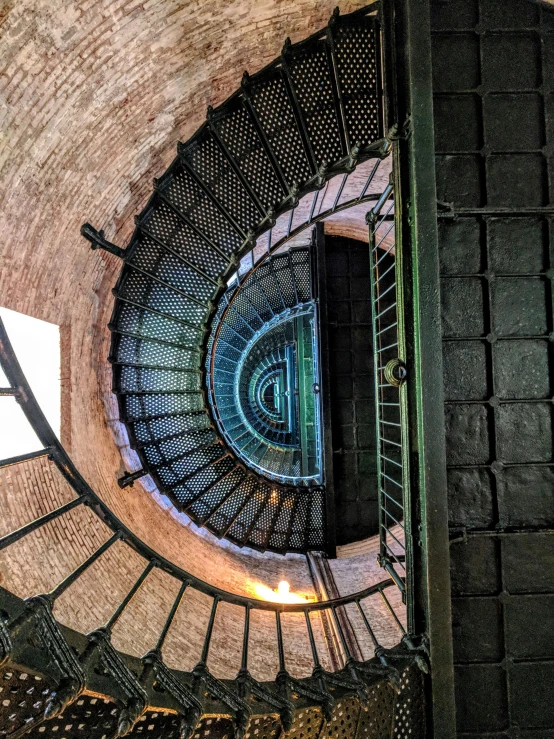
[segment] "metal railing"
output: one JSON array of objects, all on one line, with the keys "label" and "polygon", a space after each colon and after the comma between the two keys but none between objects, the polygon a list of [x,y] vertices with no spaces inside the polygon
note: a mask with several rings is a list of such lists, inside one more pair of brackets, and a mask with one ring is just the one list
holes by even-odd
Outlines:
[{"label": "metal railing", "polygon": [[379,562],[388,572],[402,592],[404,602],[409,597],[411,565],[409,514],[410,479],[409,474],[406,369],[406,353],[401,245],[396,238],[397,228],[393,186],[389,185],[367,217],[369,234],[375,391],[378,492],[379,510],[379,537],[380,543]]},{"label": "metal railing", "polygon": [[[155,568],[168,573],[181,583],[178,594],[159,634],[155,648],[141,659],[145,667],[155,659],[161,663],[162,648],[186,591],[193,588],[212,598],[210,617],[203,641],[201,659],[193,672],[192,688],[181,685],[181,692],[194,694],[190,701],[202,712],[206,686],[216,694],[238,725],[244,726],[253,710],[246,700],[252,687],[276,708],[285,728],[291,724],[291,690],[323,707],[333,701],[330,690],[335,683],[357,691],[363,695],[369,662],[357,662],[353,657],[338,616],[345,605],[354,604],[374,649],[375,660],[371,661],[371,675],[377,669],[382,677],[398,688],[398,672],[392,664],[396,655],[384,649],[378,640],[370,609],[364,602],[383,601],[407,649],[414,648],[386,592],[394,583],[392,579],[387,579],[358,592],[329,601],[294,604],[271,603],[224,591],[192,575],[158,554],[121,522],[82,477],[48,424],[22,372],[3,324],[0,319],[0,364],[10,385],[2,390],[2,395],[14,396],[43,446],[39,451],[0,461],[0,468],[48,456],[71,486],[77,497],[0,538],[0,551],[14,544],[46,524],[65,515],[79,506],[87,506],[113,531],[112,536],[49,592],[28,598],[25,602],[30,612],[40,611],[41,618],[51,618],[50,631],[62,639],[51,614],[54,603],[95,562],[117,542],[123,542],[144,558],[144,570],[106,623],[86,638],[116,654],[109,642],[114,627]],[[209,673],[207,666],[216,614],[220,603],[230,603],[244,608],[243,641],[240,670],[236,678],[237,694],[231,694],[228,687]],[[279,671],[276,677],[280,692],[272,692],[255,681],[248,672],[249,658],[250,616],[253,610],[272,611],[275,615],[275,635],[279,658]],[[291,677],[286,664],[281,613],[304,613],[314,671],[307,683]],[[344,663],[339,675],[330,674],[323,669],[317,647],[310,615],[325,612],[335,625],[340,639]],[[92,662],[68,668],[85,671],[85,680],[76,679],[64,688],[64,698],[52,699],[32,725],[56,715],[83,691]],[[147,702],[139,700],[137,706],[121,714],[121,730],[127,733],[144,710]],[[136,686],[136,695],[150,692],[152,678],[146,667],[141,676],[127,676]],[[4,630],[21,630],[21,617],[6,621]],[[194,728],[199,714],[190,719],[190,706],[181,713]],[[25,732],[10,734],[11,739],[17,739],[31,727],[27,723]],[[0,589],[0,605],[6,592]],[[62,709],[54,700],[62,701]],[[416,654],[414,658],[423,664]]]}]

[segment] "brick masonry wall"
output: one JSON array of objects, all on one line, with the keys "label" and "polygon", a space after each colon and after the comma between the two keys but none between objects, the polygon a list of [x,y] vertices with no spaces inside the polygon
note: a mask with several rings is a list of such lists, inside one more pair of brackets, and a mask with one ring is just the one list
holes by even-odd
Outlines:
[{"label": "brick masonry wall", "polygon": [[[203,121],[207,104],[217,105],[238,87],[244,68],[254,72],[278,55],[287,34],[296,42],[326,24],[335,4],[334,0],[243,1],[216,4],[125,0],[86,1],[54,0],[46,5],[27,0],[7,1],[0,12],[0,231],[2,235],[0,304],[62,326],[62,439],[83,475],[120,518],[149,545],[186,570],[228,590],[248,593],[250,580],[274,586],[286,576],[293,590],[310,593],[313,587],[303,557],[276,557],[226,547],[175,520],[140,484],[121,492],[115,481],[124,468],[121,452],[125,445],[111,389],[111,373],[106,361],[110,336],[106,327],[112,308],[111,290],[120,267],[116,257],[91,251],[79,234],[80,224],[87,220],[105,230],[107,237],[124,246],[133,230],[132,216],[143,207],[151,189],[151,177],[160,175],[174,156],[176,140],[186,140]],[[1,584],[24,596],[50,588],[102,543],[110,533],[87,509],[77,509],[6,551],[0,557]],[[57,613],[62,621],[85,632],[104,622],[139,574],[143,563],[122,544],[117,544],[58,601]],[[69,499],[70,491],[51,464],[43,460],[0,471],[1,533],[5,533]],[[118,647],[138,655],[150,648],[178,587],[169,576],[153,573],[117,628],[114,639]],[[209,605],[205,597],[192,591],[186,595],[165,647],[169,664],[191,666],[198,657]],[[240,653],[241,610],[223,606],[217,620],[210,662],[216,674],[229,676],[236,670]],[[268,643],[274,641],[274,623],[262,613],[251,646],[251,667],[258,677],[269,677],[276,664],[276,653],[268,659]],[[304,626],[291,616],[286,623],[287,655],[298,674],[309,671]],[[353,235],[359,226],[344,216],[343,228]],[[341,4],[342,13],[365,4],[361,0]],[[357,556],[359,585],[364,585],[364,562]],[[324,648],[318,623],[314,623],[319,645]],[[349,568],[338,559],[334,569]],[[341,232],[340,221],[333,224],[333,232]]]},{"label": "brick masonry wall", "polygon": [[513,0],[457,0],[432,5],[434,119],[438,200],[451,202],[458,219],[439,219],[444,381],[455,687],[458,736],[554,737],[554,653],[552,634],[554,608],[554,432],[552,359],[554,236],[552,227],[553,187],[554,13],[538,4]]}]

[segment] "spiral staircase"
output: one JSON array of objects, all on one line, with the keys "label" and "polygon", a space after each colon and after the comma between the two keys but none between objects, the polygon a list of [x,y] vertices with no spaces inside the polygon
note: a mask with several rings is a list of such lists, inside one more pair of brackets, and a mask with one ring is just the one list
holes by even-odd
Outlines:
[{"label": "spiral staircase", "polygon": [[[119,248],[88,223],[81,230],[92,245],[118,255],[124,263],[114,291],[110,360],[121,419],[143,466],[121,477],[122,488],[146,474],[193,522],[238,545],[281,553],[326,549],[327,510],[320,391],[318,300],[309,233],[314,223],[344,209],[366,203],[379,210],[388,196],[370,189],[376,170],[391,151],[391,138],[386,138],[381,73],[381,28],[377,3],[347,16],[333,15],[328,27],[298,44],[285,43],[281,56],[256,75],[245,75],[240,89],[218,108],[209,110],[207,122],[182,146],[140,215],[128,247]],[[0,591],[0,737],[113,739],[122,736],[190,739],[235,737],[319,739],[323,737],[424,737],[424,699],[425,645],[409,632],[391,594],[406,590],[398,574],[357,593],[317,603],[291,605],[273,604],[225,592],[185,572],[154,552],[121,523],[83,479],[48,426],[22,374],[4,330],[0,328],[0,359],[10,386],[4,392],[17,398],[44,447],[39,452],[2,462],[5,466],[27,463],[45,455],[75,491],[75,499],[0,539],[1,550],[82,504],[91,508],[114,533],[99,549],[51,591],[22,600],[4,590]],[[146,569],[105,624],[85,636],[60,625],[52,615],[56,599],[116,542],[123,542],[144,558]],[[181,584],[155,647],[140,659],[118,652],[111,643],[111,632],[154,568],[170,574]],[[200,660],[191,672],[168,668],[163,659],[163,646],[185,593],[193,589],[210,597],[212,604]],[[234,680],[215,679],[207,666],[218,605],[231,604],[245,609],[241,669]],[[279,668],[272,682],[258,682],[249,671],[250,614],[258,609],[274,612]],[[304,614],[313,670],[311,678],[294,679],[286,660],[281,615],[288,612]],[[336,671],[324,667],[313,631],[314,618],[325,617],[337,636],[340,660]],[[356,610],[371,645],[370,653],[354,655],[344,625],[347,606]],[[374,616],[380,607],[398,633],[398,647],[383,648]],[[369,164],[361,189],[344,200],[354,169]],[[328,207],[322,206],[331,182],[339,183]],[[304,244],[290,248],[294,238],[306,231]]]},{"label": "spiral staircase", "polygon": [[[298,450],[279,448],[277,440],[261,439],[258,431],[246,430],[244,417],[230,430],[227,425],[234,398],[217,398],[222,375],[234,371],[245,338],[275,318],[280,310],[292,309],[310,299],[310,269],[301,252],[271,256],[298,233],[329,214],[376,198],[369,188],[380,161],[390,152],[391,144],[384,136],[380,51],[380,31],[376,4],[342,17],[336,11],[326,29],[295,45],[287,41],[280,57],[254,76],[245,75],[240,89],[218,108],[209,110],[207,122],[185,144],[179,144],[177,157],[162,177],[154,182],[154,192],[136,222],[136,229],[126,250],[114,245],[88,223],[81,230],[94,248],[103,248],[121,257],[124,265],[114,291],[115,305],[111,323],[112,339],[113,387],[131,443],[143,466],[124,478],[122,485],[148,473],[160,491],[195,522],[241,546],[280,552],[326,548],[325,481],[322,474],[320,420],[312,422],[311,440],[304,439],[304,471]],[[362,190],[347,202],[343,197],[351,174],[360,164],[373,160]],[[321,211],[325,187],[336,177],[343,178],[330,210]],[[313,203],[300,227],[291,228],[307,197]],[[244,274],[239,267],[253,251],[251,268]],[[283,222],[288,225],[280,238],[274,238]],[[312,401],[312,415],[318,416],[318,403]]]}]

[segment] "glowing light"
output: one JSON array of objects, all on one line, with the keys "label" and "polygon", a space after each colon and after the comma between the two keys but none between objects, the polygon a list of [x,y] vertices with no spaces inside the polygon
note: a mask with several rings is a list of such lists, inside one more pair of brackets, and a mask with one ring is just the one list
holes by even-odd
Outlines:
[{"label": "glowing light", "polygon": [[274,590],[265,585],[258,583],[254,584],[253,589],[256,596],[261,599],[272,602],[289,604],[302,603],[307,603],[311,602],[310,599],[296,593],[290,592],[290,584],[286,581],[281,581],[278,585],[277,590]]},{"label": "glowing light", "polygon": [[288,582],[286,581],[281,581],[278,585],[277,592],[279,596],[284,598],[288,598],[290,594],[290,586]]}]

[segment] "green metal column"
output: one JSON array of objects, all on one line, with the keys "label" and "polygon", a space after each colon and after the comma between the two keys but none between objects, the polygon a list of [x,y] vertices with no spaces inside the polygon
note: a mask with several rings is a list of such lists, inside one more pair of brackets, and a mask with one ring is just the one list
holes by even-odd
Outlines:
[{"label": "green metal column", "polygon": [[408,333],[407,357],[410,424],[411,433],[412,509],[414,544],[414,626],[416,633],[426,633],[429,638],[431,670],[429,701],[430,732],[435,739],[455,738],[455,717],[448,530],[444,410],[435,175],[430,28],[430,0],[387,0],[385,21],[393,32],[387,50],[389,87],[391,67],[394,73],[396,92],[391,103],[391,113],[399,127],[398,166],[399,177],[396,183],[400,196],[397,201],[402,204],[402,241],[406,265],[406,324],[413,328]]}]

